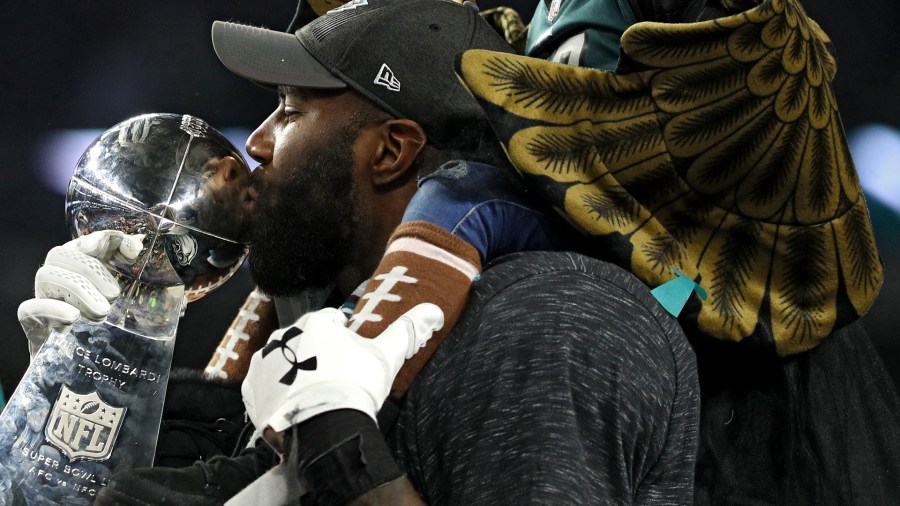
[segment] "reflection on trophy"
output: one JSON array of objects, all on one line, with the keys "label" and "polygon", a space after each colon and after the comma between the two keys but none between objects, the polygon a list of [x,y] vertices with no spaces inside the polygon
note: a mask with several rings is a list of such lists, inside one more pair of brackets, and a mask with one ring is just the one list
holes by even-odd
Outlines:
[{"label": "reflection on trophy", "polygon": [[186,303],[198,299],[226,281],[241,266],[248,248],[240,242],[246,222],[240,195],[249,182],[249,170],[239,153],[222,135],[194,116],[169,114],[148,114],[124,121],[103,133],[85,152],[76,167],[66,198],[66,216],[73,238],[103,229],[144,235],[142,252],[133,264],[114,259],[109,264],[124,290],[104,322],[100,324],[79,320],[67,334],[53,333],[38,353],[0,417],[0,504],[92,504],[94,495],[112,473],[132,467],[152,465],[174,345],[176,326]]}]

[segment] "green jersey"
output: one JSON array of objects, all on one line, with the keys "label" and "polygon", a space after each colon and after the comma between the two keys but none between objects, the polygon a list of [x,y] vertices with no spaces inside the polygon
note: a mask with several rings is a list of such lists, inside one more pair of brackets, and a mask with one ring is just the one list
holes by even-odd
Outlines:
[{"label": "green jersey", "polygon": [[638,21],[628,0],[540,0],[533,16],[527,39],[526,55],[566,64],[612,71],[616,66],[619,55],[619,45],[621,36],[628,27]]}]

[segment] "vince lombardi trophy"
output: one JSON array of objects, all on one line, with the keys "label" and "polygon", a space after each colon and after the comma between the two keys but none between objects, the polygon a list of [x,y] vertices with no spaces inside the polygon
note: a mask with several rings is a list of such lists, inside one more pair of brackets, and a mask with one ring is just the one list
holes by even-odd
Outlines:
[{"label": "vince lombardi trophy", "polygon": [[123,289],[106,320],[98,324],[79,319],[68,333],[53,333],[35,357],[0,417],[0,505],[89,504],[112,473],[129,468],[152,465],[174,346],[177,325],[186,303],[197,299],[224,283],[240,267],[248,252],[241,240],[246,222],[240,195],[249,182],[249,169],[238,151],[218,132],[196,117],[173,114],[148,114],[125,120],[105,132],[88,147],[77,165],[66,195],[66,218],[73,238],[103,229],[143,235],[143,250],[134,263],[113,259],[109,265]]}]

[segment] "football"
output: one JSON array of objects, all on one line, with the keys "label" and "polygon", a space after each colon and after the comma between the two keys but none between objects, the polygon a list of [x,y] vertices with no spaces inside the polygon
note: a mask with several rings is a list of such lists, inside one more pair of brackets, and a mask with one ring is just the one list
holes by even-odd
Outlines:
[{"label": "football", "polygon": [[91,414],[96,412],[99,408],[99,402],[95,401],[91,401],[82,405],[80,410],[82,414]]}]

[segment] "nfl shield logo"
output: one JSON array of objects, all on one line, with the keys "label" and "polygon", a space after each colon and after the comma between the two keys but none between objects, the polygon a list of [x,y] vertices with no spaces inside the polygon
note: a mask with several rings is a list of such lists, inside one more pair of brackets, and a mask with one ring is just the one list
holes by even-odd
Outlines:
[{"label": "nfl shield logo", "polygon": [[76,394],[63,385],[51,413],[44,432],[47,441],[59,450],[73,462],[79,460],[103,461],[109,458],[113,449],[126,411],[126,407],[114,407],[102,401],[96,391],[86,394]]}]

